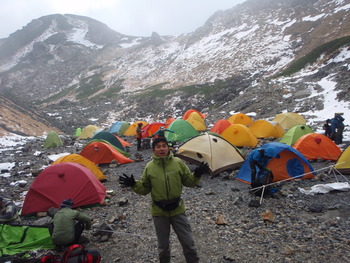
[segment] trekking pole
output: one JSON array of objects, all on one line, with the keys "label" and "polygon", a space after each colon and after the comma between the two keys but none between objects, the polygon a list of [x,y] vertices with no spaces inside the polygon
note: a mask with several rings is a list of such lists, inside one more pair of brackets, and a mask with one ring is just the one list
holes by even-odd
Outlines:
[{"label": "trekking pole", "polygon": [[153,236],[148,236],[135,234],[123,232],[117,231],[108,230],[98,229],[94,229],[94,230],[103,232],[114,233],[123,235],[132,236],[140,237],[145,238],[157,238]]}]

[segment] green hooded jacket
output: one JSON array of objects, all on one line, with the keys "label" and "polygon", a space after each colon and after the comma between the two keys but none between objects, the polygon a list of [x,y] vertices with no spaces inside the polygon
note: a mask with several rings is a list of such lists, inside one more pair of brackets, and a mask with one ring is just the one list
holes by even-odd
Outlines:
[{"label": "green hooded jacket", "polygon": [[[141,180],[137,180],[135,184],[132,188],[133,192],[143,195],[150,193],[153,201],[169,200],[180,197],[182,193],[182,186],[193,187],[200,181],[200,178],[195,178],[193,174],[185,163],[179,157],[174,157],[171,151],[168,156],[161,158],[154,155],[152,156],[153,160],[148,162],[143,172]],[[151,211],[152,216],[164,216],[171,217],[185,212],[184,200],[180,199],[180,205],[172,211],[166,211],[157,206],[154,202],[152,202]]]}]

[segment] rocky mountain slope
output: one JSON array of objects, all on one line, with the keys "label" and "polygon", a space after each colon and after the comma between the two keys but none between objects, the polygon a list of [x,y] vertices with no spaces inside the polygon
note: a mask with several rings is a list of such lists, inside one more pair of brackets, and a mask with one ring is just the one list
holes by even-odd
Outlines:
[{"label": "rocky mountain slope", "polygon": [[14,130],[16,134],[21,135],[25,135],[40,136],[44,133],[47,133],[53,130],[57,132],[61,132],[56,128],[54,128],[52,124],[42,117],[41,118],[42,113],[36,111],[31,108],[27,109],[24,105],[20,106],[12,101],[4,98],[0,98],[0,137],[3,136],[10,135]]},{"label": "rocky mountain slope", "polygon": [[343,52],[349,52],[350,34],[350,0],[249,0],[228,10],[216,12],[204,25],[192,33],[178,36],[161,36],[156,33],[149,37],[128,36],[114,31],[98,21],[85,17],[70,15],[50,15],[36,19],[0,42],[0,91],[4,96],[32,103],[36,109],[40,109],[53,125],[65,132],[71,132],[74,127],[88,125],[92,119],[107,125],[119,119],[130,121],[141,118],[161,119],[170,114],[176,117],[189,108],[210,112],[212,120],[233,111],[256,112],[261,119],[272,116],[283,110],[304,112],[313,108],[318,109],[323,107],[324,95],[306,100],[311,89],[321,89],[316,83],[326,76],[335,81],[339,100],[349,101],[349,58],[347,54],[342,61],[333,59]]}]

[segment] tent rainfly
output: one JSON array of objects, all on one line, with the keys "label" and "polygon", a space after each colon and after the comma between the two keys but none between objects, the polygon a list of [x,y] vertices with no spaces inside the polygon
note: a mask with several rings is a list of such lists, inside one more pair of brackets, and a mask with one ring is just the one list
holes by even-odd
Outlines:
[{"label": "tent rainfly", "polygon": [[202,162],[208,163],[211,174],[216,175],[223,171],[233,168],[239,167],[245,161],[239,150],[234,146],[223,138],[209,133],[205,133],[192,138],[180,146],[175,156],[177,156],[182,159],[190,163],[198,165]]}]

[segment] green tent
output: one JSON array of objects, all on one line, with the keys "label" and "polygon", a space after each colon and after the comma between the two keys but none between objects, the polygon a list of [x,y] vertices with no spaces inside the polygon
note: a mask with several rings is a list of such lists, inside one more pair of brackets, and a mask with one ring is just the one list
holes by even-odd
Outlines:
[{"label": "green tent", "polygon": [[73,136],[75,137],[79,137],[82,132],[82,128],[77,128],[74,133]]},{"label": "green tent", "polygon": [[282,143],[284,143],[291,146],[301,137],[306,134],[310,133],[314,133],[314,132],[311,127],[310,127],[306,125],[300,124],[292,127],[282,136],[279,142]]},{"label": "green tent", "polygon": [[47,136],[44,143],[44,148],[48,149],[49,148],[54,148],[60,146],[64,145],[63,144],[57,133],[54,131],[50,131],[47,135]]},{"label": "green tent", "polygon": [[168,127],[167,129],[168,129],[174,132],[174,133],[169,132],[165,131],[165,138],[170,142],[184,142],[193,137],[199,135],[199,132],[195,130],[195,129],[190,123],[185,120],[181,119],[177,119],[171,123]]},{"label": "green tent", "polygon": [[91,138],[91,140],[100,139],[107,141],[114,146],[124,151],[125,151],[125,149],[122,144],[116,136],[109,132],[103,131],[101,131],[97,133]]},{"label": "green tent", "polygon": [[0,257],[8,255],[9,256],[28,251],[32,251],[40,249],[52,249],[56,246],[52,242],[49,232],[47,227],[23,226],[16,226],[4,224],[0,224]]}]

